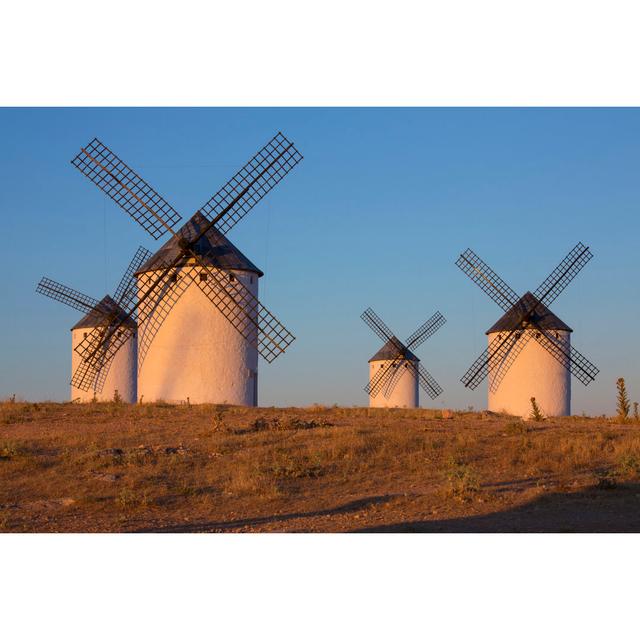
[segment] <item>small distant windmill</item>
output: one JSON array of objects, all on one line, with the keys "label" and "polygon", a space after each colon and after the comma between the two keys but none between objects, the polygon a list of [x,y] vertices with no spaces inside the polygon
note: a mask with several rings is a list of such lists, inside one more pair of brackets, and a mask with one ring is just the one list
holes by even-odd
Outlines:
[{"label": "small distant windmill", "polygon": [[[191,402],[229,403],[251,405],[257,404],[257,367],[258,353],[270,363],[293,342],[294,336],[258,301],[258,279],[262,274],[225,236],[260,200],[302,160],[301,154],[281,132],[261,149],[203,206],[178,230],[173,227],[182,217],[156,191],[100,141],[94,138],[71,162],[157,240],[168,230],[172,238],[138,270],[138,300],[126,315],[138,312],[139,346],[138,395],[149,401],[161,399],[176,401],[190,398]],[[75,349],[82,359],[73,376],[74,384],[82,388],[91,388],[101,361],[112,357],[133,334],[127,330],[126,320],[114,313],[106,326],[94,329]]]},{"label": "small distant windmill", "polygon": [[570,335],[573,330],[547,308],[552,303],[593,256],[588,247],[579,242],[533,293],[529,292],[520,297],[486,264],[469,248],[459,257],[455,264],[506,312],[487,332],[489,346],[475,361],[461,380],[466,387],[474,389],[488,376],[489,380],[488,409],[494,411],[503,411],[515,415],[528,416],[531,411],[531,398],[535,397],[540,409],[548,416],[570,415],[571,387],[570,373],[586,386],[594,380],[599,370],[571,345]]},{"label": "small distant windmill", "polygon": [[151,255],[145,248],[139,247],[123,276],[113,296],[107,295],[99,300],[43,276],[37,287],[36,292],[63,303],[85,314],[72,328],[72,371],[80,365],[80,358],[75,351],[75,347],[82,342],[89,332],[103,328],[115,317],[122,321],[127,331],[131,333],[133,339],[115,357],[102,360],[97,356],[97,372],[90,387],[71,391],[71,400],[78,398],[82,401],[101,400],[108,401],[113,400],[116,393],[125,402],[136,403],[136,385],[137,370],[136,357],[136,327],[135,314],[127,315],[127,310],[131,309],[136,293],[136,280],[134,275],[137,270]]},{"label": "small distant windmill", "polygon": [[443,391],[433,377],[410,350],[415,349],[436,332],[447,321],[438,311],[415,331],[403,344],[372,309],[368,307],[361,316],[364,321],[385,344],[369,361],[369,382],[365,388],[370,397],[370,407],[403,407],[414,408],[419,406],[419,384],[433,400]]}]

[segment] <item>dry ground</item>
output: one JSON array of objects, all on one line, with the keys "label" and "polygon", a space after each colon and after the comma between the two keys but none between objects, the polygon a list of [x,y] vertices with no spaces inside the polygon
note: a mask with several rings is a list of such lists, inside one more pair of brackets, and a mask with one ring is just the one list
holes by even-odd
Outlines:
[{"label": "dry ground", "polygon": [[426,410],[376,410],[361,408],[253,409],[219,406],[21,403],[0,403],[0,532],[113,531],[218,532],[229,531],[414,531],[437,532],[490,531],[640,531],[640,425],[597,418],[569,418],[527,423],[507,416]]}]

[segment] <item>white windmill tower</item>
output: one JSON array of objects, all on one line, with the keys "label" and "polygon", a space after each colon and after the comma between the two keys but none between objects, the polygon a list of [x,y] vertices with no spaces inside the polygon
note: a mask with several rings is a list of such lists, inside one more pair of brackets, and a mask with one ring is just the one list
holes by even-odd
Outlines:
[{"label": "white windmill tower", "polygon": [[71,389],[71,400],[88,401],[111,401],[118,397],[124,402],[135,403],[137,398],[137,355],[136,326],[135,317],[127,315],[126,309],[130,304],[136,293],[136,281],[134,273],[151,254],[141,246],[133,258],[112,297],[108,295],[99,301],[78,291],[47,278],[42,278],[37,287],[36,292],[63,303],[86,314],[71,328],[72,338],[72,371],[76,370],[80,364],[80,357],[74,349],[93,331],[99,331],[105,328],[114,317],[123,322],[124,328],[132,338],[111,358],[106,358],[98,366],[97,374],[89,387]]},{"label": "white windmill tower", "polygon": [[[257,204],[302,158],[292,143],[279,133],[178,230],[172,227],[182,218],[161,196],[96,138],[71,161],[157,240],[167,231],[173,236],[137,271],[138,300],[134,307],[138,314],[138,397],[145,400],[188,401],[195,403],[231,403],[251,406],[257,404],[257,384],[258,354],[270,362],[286,350],[295,337],[258,301],[258,279],[263,273],[227,239],[225,234]],[[122,329],[122,323],[115,318],[105,333],[93,332],[76,348],[83,360],[75,375],[85,383],[94,376],[96,356],[104,342]]]},{"label": "white windmill tower", "polygon": [[415,331],[403,344],[372,309],[368,308],[361,316],[364,321],[384,342],[383,346],[369,361],[369,382],[365,388],[370,397],[370,406],[385,408],[397,407],[414,408],[419,407],[419,385],[423,388],[433,400],[443,391],[431,374],[427,371],[412,351],[434,334],[447,321],[438,311]]},{"label": "white windmill tower", "polygon": [[571,373],[586,386],[595,379],[599,370],[571,345],[571,328],[550,311],[548,307],[592,257],[588,247],[579,242],[533,293],[529,292],[520,297],[485,263],[468,248],[458,259],[455,264],[467,275],[506,312],[487,332],[489,346],[476,360],[461,380],[466,387],[475,389],[486,376],[489,380],[488,410],[527,417],[532,411],[531,398],[535,398],[540,409],[547,416],[571,415]]}]

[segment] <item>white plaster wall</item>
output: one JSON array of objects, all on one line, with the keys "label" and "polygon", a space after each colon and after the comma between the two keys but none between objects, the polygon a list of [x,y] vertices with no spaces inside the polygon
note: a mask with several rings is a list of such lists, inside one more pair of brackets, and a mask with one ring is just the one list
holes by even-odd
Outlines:
[{"label": "white plaster wall", "polygon": [[[147,402],[162,400],[169,402],[184,402],[188,397],[190,403],[234,404],[248,406],[257,406],[257,388],[258,352],[238,332],[198,287],[196,283],[192,282],[170,311],[151,343],[138,373],[138,399]],[[257,298],[258,294],[258,274],[234,270],[234,274]],[[199,274],[200,268],[187,266],[181,269],[179,277],[185,277],[186,271],[193,269],[194,274]],[[138,329],[141,343],[143,341],[146,322],[140,322]],[[143,295],[147,288],[139,286],[139,295]]]},{"label": "white plaster wall", "polygon": [[[375,397],[370,396],[369,407],[390,408],[400,407],[405,408],[417,408],[419,405],[419,395],[417,375],[413,368],[408,367],[397,383],[390,396],[386,397],[384,394],[384,385]],[[388,366],[392,361],[387,360],[383,361],[374,361],[369,363],[369,378],[370,382],[382,366]]]},{"label": "white plaster wall", "polygon": [[[137,399],[136,379],[137,375],[137,341],[135,336],[121,346],[114,357],[108,372],[102,391],[98,393],[93,389],[89,391],[84,391],[71,387],[70,394],[70,400],[78,399],[82,402],[88,402],[94,400],[94,391],[96,400],[101,401],[113,401],[116,389],[122,400],[128,403],[135,403]],[[81,362],[81,357],[75,352],[75,348],[91,330],[90,328],[79,328],[72,331],[72,375]]]},{"label": "white plaster wall", "polygon": [[[561,416],[570,415],[571,389],[571,376],[569,370],[559,362],[532,337],[511,365],[495,393],[490,390],[492,380],[499,370],[489,373],[488,410],[496,412],[503,412],[527,418],[531,413],[530,397],[534,397],[544,416]],[[558,342],[568,353],[570,345],[570,333],[565,331],[548,331],[549,335],[558,337]],[[508,335],[502,331],[488,335],[488,343],[491,351],[492,341]]]}]

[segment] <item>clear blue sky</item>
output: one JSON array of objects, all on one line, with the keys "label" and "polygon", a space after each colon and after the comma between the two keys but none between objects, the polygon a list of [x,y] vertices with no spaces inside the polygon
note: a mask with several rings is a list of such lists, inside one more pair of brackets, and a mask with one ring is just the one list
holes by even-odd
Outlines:
[{"label": "clear blue sky", "polygon": [[[640,110],[618,109],[73,109],[0,109],[1,232],[0,397],[13,394],[30,399],[67,399],[70,374],[70,329],[78,313],[33,292],[43,274],[98,298],[113,289],[138,244],[153,250],[160,246],[68,162],[82,146],[96,135],[132,166],[187,218],[279,129],[294,141],[306,159],[230,233],[230,239],[267,273],[261,281],[261,299],[298,338],[290,349],[272,364],[261,363],[260,399],[262,405],[366,404],[367,359],[381,346],[358,316],[369,305],[403,338],[438,309],[449,322],[416,353],[446,391],[434,405],[485,408],[486,385],[471,393],[458,380],[485,345],[484,331],[500,316],[500,309],[453,265],[458,253],[471,246],[519,293],[534,288],[579,240],[591,247],[595,257],[553,305],[553,310],[574,329],[573,344],[602,370],[588,389],[573,380],[573,412],[613,413],[616,377],[625,376],[632,398],[640,400],[638,263],[640,191]],[[423,406],[433,405],[425,393],[420,395]]]}]

